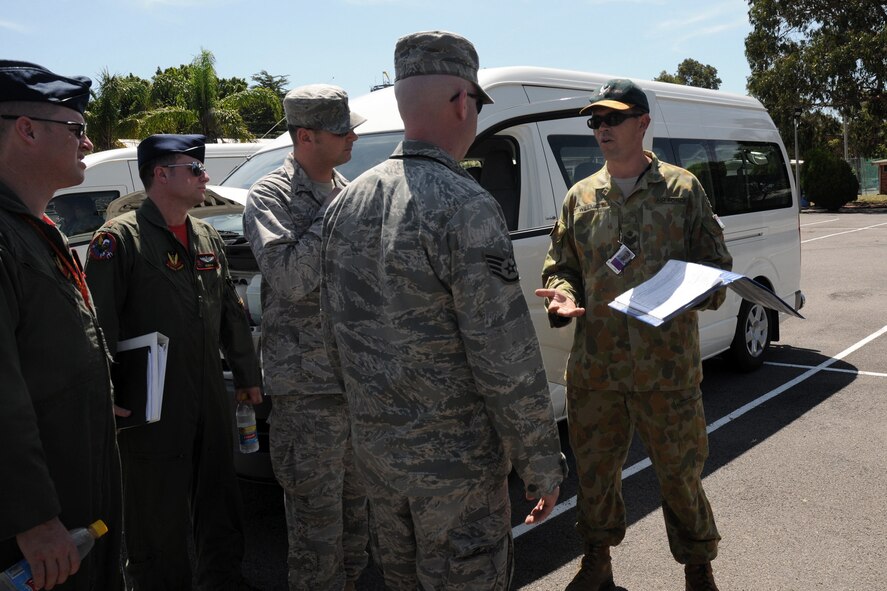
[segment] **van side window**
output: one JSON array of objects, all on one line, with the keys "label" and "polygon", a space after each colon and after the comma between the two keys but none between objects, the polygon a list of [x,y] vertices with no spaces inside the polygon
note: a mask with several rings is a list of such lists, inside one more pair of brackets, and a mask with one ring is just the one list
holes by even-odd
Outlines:
[{"label": "van side window", "polygon": [[595,173],[604,165],[605,159],[594,136],[589,134],[583,135],[548,135],[548,142],[567,187],[570,187],[579,181]]},{"label": "van side window", "polygon": [[105,213],[109,203],[120,196],[120,192],[107,190],[73,193],[69,193],[58,196],[51,200],[46,209],[46,214],[58,225],[60,230],[69,237],[79,234],[90,233],[99,228],[105,221]]},{"label": "van side window", "polygon": [[673,147],[678,159],[677,164],[693,172],[703,185],[716,213],[723,216],[791,207],[792,197],[786,165],[778,145],[773,143],[721,140],[714,141],[686,140],[672,140]]},{"label": "van side window", "polygon": [[473,145],[461,164],[498,202],[502,210],[509,231],[517,231],[520,211],[520,155],[518,145],[513,139],[501,136],[493,136]]},{"label": "van side window", "polygon": [[[565,181],[566,186],[570,187],[579,181],[595,173],[603,166],[605,159],[593,135],[587,134],[583,135],[554,135],[548,136],[548,141]],[[666,138],[654,138],[652,147],[654,153],[660,160],[671,163],[675,162],[671,145]]]}]

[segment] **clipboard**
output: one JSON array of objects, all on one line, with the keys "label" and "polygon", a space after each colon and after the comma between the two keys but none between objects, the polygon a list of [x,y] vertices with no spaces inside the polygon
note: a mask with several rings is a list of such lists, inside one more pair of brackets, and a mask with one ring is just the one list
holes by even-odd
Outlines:
[{"label": "clipboard", "polygon": [[111,370],[111,375],[115,393],[114,399],[116,405],[130,410],[132,414],[127,417],[115,416],[117,428],[122,429],[134,427],[159,421],[161,416],[164,382],[169,340],[166,336],[158,332],[154,332],[118,342],[116,355]]}]

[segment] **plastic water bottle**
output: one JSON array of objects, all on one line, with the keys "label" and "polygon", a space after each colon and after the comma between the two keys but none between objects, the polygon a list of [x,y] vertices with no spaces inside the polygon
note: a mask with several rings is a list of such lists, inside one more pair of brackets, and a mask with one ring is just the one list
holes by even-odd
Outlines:
[{"label": "plastic water bottle", "polygon": [[257,434],[256,419],[255,412],[253,406],[242,401],[238,403],[236,410],[236,418],[239,436],[239,447],[241,453],[251,453],[256,452],[259,448],[259,443]]},{"label": "plastic water bottle", "polygon": [[[25,558],[0,573],[0,590],[7,591],[35,591],[31,567]],[[69,530],[70,535],[77,548],[81,560],[94,548],[95,540],[106,534],[108,529],[105,523],[100,519],[88,526]]]}]

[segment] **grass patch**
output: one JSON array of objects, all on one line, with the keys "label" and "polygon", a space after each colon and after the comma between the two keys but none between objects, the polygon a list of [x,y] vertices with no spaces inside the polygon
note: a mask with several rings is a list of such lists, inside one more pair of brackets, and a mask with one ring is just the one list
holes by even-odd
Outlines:
[{"label": "grass patch", "polygon": [[883,194],[867,194],[858,197],[855,201],[846,205],[851,207],[855,205],[865,207],[887,207],[887,195]]}]

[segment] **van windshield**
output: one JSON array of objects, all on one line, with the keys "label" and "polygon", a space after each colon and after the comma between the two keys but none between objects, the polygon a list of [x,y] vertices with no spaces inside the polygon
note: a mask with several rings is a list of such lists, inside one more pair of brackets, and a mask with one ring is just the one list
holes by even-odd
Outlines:
[{"label": "van windshield", "polygon": [[[335,168],[347,179],[352,180],[370,168],[387,159],[402,138],[402,132],[361,135],[353,146],[351,161]],[[223,180],[220,184],[224,186],[248,189],[262,177],[282,165],[292,147],[288,145],[271,150],[254,154]]]}]

